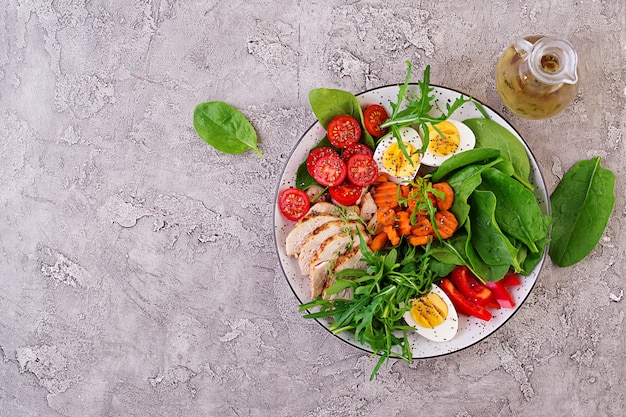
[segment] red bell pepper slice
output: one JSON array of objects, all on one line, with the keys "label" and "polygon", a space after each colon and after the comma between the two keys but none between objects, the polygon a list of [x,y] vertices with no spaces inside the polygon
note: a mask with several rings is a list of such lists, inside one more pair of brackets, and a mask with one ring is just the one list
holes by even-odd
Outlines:
[{"label": "red bell pepper slice", "polygon": [[484,307],[493,308],[500,308],[500,306],[493,297],[490,289],[476,279],[472,272],[465,266],[457,266],[448,277],[457,289],[467,298],[471,301]]},{"label": "red bell pepper slice", "polygon": [[488,322],[492,318],[492,314],[484,307],[471,301],[460,292],[448,278],[442,278],[440,285],[442,289],[449,297],[457,311],[459,313],[469,316],[473,316]]},{"label": "red bell pepper slice", "polygon": [[506,308],[514,308],[515,304],[514,300],[500,280],[496,282],[486,282],[487,287],[491,290],[494,297],[500,305],[501,307]]},{"label": "red bell pepper slice", "polygon": [[521,281],[519,279],[518,275],[513,273],[509,273],[504,276],[499,282],[501,282],[505,287],[512,286],[516,286],[521,285]]}]

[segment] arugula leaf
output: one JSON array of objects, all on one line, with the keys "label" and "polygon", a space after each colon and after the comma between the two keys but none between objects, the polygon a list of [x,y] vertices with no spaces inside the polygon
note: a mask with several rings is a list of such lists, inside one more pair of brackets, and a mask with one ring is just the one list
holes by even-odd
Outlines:
[{"label": "arugula leaf", "polygon": [[[429,291],[434,280],[438,278],[437,274],[429,268],[429,254],[405,242],[400,248],[375,253],[369,250],[361,235],[360,248],[365,260],[369,266],[366,271],[354,272],[359,277],[351,281],[340,278],[327,290],[332,294],[350,286],[355,289],[352,299],[342,299],[326,300],[321,297],[300,306],[300,311],[319,308],[319,311],[304,315],[305,318],[333,318],[328,329],[335,334],[347,331],[352,332],[359,343],[369,344],[375,354],[381,355],[369,379],[373,379],[380,368],[390,357],[396,357],[412,362],[412,353],[405,332],[415,329],[403,323],[403,314],[411,308],[410,300]],[[404,335],[401,339],[395,335],[400,332]],[[346,271],[336,275],[353,274]]]},{"label": "arugula leaf", "polygon": [[226,103],[218,101],[200,103],[195,107],[194,112],[193,121],[194,127],[199,137],[219,151],[230,154],[239,154],[251,149],[255,151],[260,157],[264,157],[257,147],[257,135],[252,125],[242,113],[230,105]]}]

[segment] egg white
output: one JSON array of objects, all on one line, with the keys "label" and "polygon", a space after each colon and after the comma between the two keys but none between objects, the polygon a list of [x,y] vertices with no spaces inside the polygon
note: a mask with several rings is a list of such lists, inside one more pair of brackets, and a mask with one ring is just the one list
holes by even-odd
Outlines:
[{"label": "egg white", "polygon": [[414,319],[412,318],[410,310],[405,313],[403,317],[407,324],[415,328],[417,333],[426,338],[436,342],[445,342],[451,340],[456,334],[458,330],[458,315],[450,299],[447,295],[441,288],[434,284],[432,286],[431,292],[435,293],[441,297],[448,307],[448,313],[446,319],[439,325],[433,328],[429,328],[423,327],[416,323]]},{"label": "egg white", "polygon": [[[390,181],[397,183],[400,183],[404,181],[409,181],[413,179],[417,173],[420,166],[420,164],[415,164],[412,174],[408,176],[397,176],[389,172],[383,165],[383,158],[386,151],[391,145],[397,142],[397,140],[392,133],[389,133],[382,137],[374,153],[374,158],[377,164],[379,172],[383,172],[388,176]],[[422,140],[418,132],[414,129],[410,127],[400,128],[400,133],[403,143],[413,145],[417,151],[422,148]]]},{"label": "egg white", "polygon": [[[475,136],[471,129],[460,121],[449,119],[447,121],[453,124],[458,130],[460,138],[460,142],[456,151],[444,156],[435,155],[427,149],[423,155],[421,163],[428,166],[434,167],[438,167],[446,160],[454,155],[467,150],[474,149],[476,141]],[[424,130],[420,128],[420,134],[423,139],[424,136]]]}]

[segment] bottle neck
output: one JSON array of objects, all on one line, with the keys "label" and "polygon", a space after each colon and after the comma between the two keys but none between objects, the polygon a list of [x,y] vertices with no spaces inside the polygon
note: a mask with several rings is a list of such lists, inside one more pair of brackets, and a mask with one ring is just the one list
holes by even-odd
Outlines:
[{"label": "bottle neck", "polygon": [[565,83],[568,84],[576,84],[578,80],[577,71],[577,55],[574,49],[570,43],[561,39],[550,37],[545,37],[538,40],[533,46],[528,57],[528,66],[531,73],[537,80],[543,83],[552,85]]}]

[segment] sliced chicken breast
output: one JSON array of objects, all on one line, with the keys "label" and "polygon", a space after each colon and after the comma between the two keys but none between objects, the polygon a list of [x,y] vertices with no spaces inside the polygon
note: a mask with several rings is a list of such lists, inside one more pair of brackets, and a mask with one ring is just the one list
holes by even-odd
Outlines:
[{"label": "sliced chicken breast", "polygon": [[311,213],[313,214],[308,214],[301,219],[287,236],[285,245],[286,247],[286,253],[291,256],[294,256],[298,254],[311,233],[320,226],[328,222],[340,220],[337,216],[321,213]]},{"label": "sliced chicken breast", "polygon": [[323,261],[311,269],[309,276],[309,283],[311,295],[311,300],[322,294],[325,287],[326,282],[328,278],[331,262],[329,261]]},{"label": "sliced chicken breast", "polygon": [[[346,232],[342,232],[327,239],[322,243],[311,259],[309,269],[321,262],[328,260],[333,260],[339,257],[346,251],[359,246],[360,240],[358,233],[351,231]],[[357,228],[359,228],[366,241],[369,242],[369,237],[364,232],[364,227],[360,224],[355,224]]]},{"label": "sliced chicken breast", "polygon": [[317,251],[326,239],[343,232],[345,227],[349,229],[350,225],[341,220],[337,220],[326,223],[319,227],[309,234],[307,239],[300,251],[298,257],[298,261],[302,275],[306,275],[310,272],[309,263]]},{"label": "sliced chicken breast", "polygon": [[360,206],[361,207],[360,211],[360,215],[363,220],[367,222],[375,216],[378,208],[370,192],[366,192],[361,199]]},{"label": "sliced chicken breast", "polygon": [[[324,288],[322,292],[322,297],[326,299],[345,298],[352,298],[352,288],[348,288],[336,294],[326,294],[326,290],[335,283],[335,274],[348,269],[356,269],[363,270],[367,269],[368,265],[363,259],[363,255],[358,247],[345,253],[336,260],[332,269],[328,271],[328,274]],[[348,279],[351,277],[342,277]]]}]

